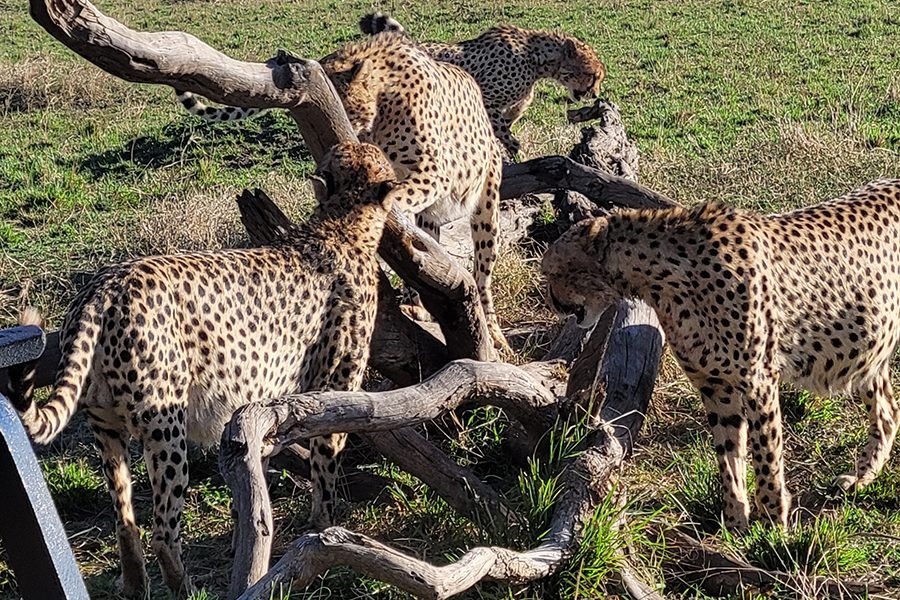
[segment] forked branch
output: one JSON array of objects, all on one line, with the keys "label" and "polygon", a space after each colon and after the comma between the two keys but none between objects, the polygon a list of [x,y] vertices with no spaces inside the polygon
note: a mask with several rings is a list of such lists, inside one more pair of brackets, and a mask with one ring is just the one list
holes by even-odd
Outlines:
[{"label": "forked branch", "polygon": [[592,434],[585,452],[567,466],[561,477],[561,487],[565,492],[554,513],[549,532],[543,543],[531,550],[520,552],[500,547],[476,547],[451,564],[438,567],[400,552],[363,535],[336,526],[321,533],[301,536],[265,576],[240,596],[241,600],[269,598],[273,587],[282,581],[293,580],[293,585],[302,589],[324,571],[338,565],[349,566],[360,573],[389,583],[422,598],[444,599],[465,591],[483,580],[495,580],[519,584],[544,578],[556,571],[577,548],[580,531],[608,491],[607,484],[623,459],[623,449],[609,430],[601,429]]}]

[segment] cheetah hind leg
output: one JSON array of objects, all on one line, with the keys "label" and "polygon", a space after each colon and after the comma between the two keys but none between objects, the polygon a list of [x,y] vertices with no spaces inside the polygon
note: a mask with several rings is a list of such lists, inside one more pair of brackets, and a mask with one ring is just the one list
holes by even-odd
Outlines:
[{"label": "cheetah hind leg", "polygon": [[[130,458],[127,446],[128,434],[117,425],[119,418],[115,413],[91,407],[86,412],[87,419],[95,437],[95,443],[100,454],[102,471],[117,513],[116,531],[122,571],[117,583],[124,597],[132,598],[142,598],[147,594],[149,589],[139,530],[136,522],[132,501],[132,481],[130,469]],[[90,386],[88,393],[92,390],[107,393],[105,383],[95,383]],[[110,435],[113,431],[118,435]]]},{"label": "cheetah hind leg", "polygon": [[[490,178],[485,185],[485,192],[471,219],[471,232],[474,249],[474,270],[476,283],[489,332],[495,349],[503,357],[508,357],[514,354],[499,324],[494,307],[491,286],[492,273],[497,257],[500,233],[499,186],[499,176]],[[501,171],[503,165],[498,163],[497,174]]]},{"label": "cheetah hind leg", "polygon": [[338,462],[338,456],[345,446],[347,439],[347,433],[334,433],[329,436],[317,437],[310,439],[310,474],[312,481],[312,504],[310,518],[310,525],[315,531],[320,531],[332,525],[336,498],[336,486]]},{"label": "cheetah hind leg", "polygon": [[[178,598],[185,598],[195,590],[183,565],[181,539],[181,521],[188,480],[188,471],[185,420],[182,401],[176,400],[167,407],[146,410],[138,420],[142,425],[142,441],[144,448],[144,457],[154,495],[154,519],[151,546],[158,560],[165,583]],[[171,392],[163,397],[175,398]],[[153,397],[148,392],[144,397]]]},{"label": "cheetah hind leg", "polygon": [[877,377],[873,379],[869,387],[863,392],[862,397],[868,410],[869,420],[869,440],[857,462],[855,472],[842,474],[836,478],[835,484],[843,491],[859,490],[873,482],[889,458],[900,421],[900,405],[894,397],[890,379],[889,365],[886,363]]}]

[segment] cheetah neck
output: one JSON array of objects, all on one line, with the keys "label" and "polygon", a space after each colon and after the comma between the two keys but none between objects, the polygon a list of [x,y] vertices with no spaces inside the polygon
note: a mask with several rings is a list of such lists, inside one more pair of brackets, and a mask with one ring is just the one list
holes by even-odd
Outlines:
[{"label": "cheetah neck", "polygon": [[315,227],[326,235],[338,240],[348,248],[357,248],[369,254],[373,254],[377,251],[383,232],[386,217],[386,213],[380,206],[374,205],[355,206],[348,212],[337,214],[332,214],[324,212],[313,217]]},{"label": "cheetah neck", "polygon": [[684,210],[680,209],[635,212],[621,218],[611,217],[606,234],[608,243],[605,253],[609,285],[624,297],[639,297],[656,308],[681,287],[689,285],[689,271],[692,241],[681,228],[671,226]]},{"label": "cheetah neck", "polygon": [[558,74],[563,42],[559,35],[539,31],[529,33],[527,44],[529,58],[535,66],[537,74],[540,78],[555,78]]}]

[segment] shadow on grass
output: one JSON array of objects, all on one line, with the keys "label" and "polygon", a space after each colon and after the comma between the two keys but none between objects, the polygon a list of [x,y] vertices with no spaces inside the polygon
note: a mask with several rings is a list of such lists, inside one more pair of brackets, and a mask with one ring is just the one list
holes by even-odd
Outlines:
[{"label": "shadow on grass", "polygon": [[261,163],[277,164],[283,161],[311,161],[312,157],[296,127],[291,120],[271,112],[251,120],[239,123],[208,123],[185,119],[163,126],[156,134],[143,136],[130,140],[120,147],[102,151],[65,164],[80,170],[97,179],[111,175],[123,175],[135,170],[158,169],[175,164],[195,161],[204,158],[215,158],[230,169],[245,169]]}]

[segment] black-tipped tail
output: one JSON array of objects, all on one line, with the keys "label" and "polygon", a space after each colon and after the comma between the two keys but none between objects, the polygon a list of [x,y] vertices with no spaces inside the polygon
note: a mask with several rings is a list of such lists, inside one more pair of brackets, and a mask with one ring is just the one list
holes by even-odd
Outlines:
[{"label": "black-tipped tail", "polygon": [[370,13],[362,17],[359,22],[359,27],[362,33],[369,35],[374,35],[385,32],[405,33],[405,30],[399,22],[389,16],[379,12]]}]

